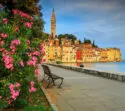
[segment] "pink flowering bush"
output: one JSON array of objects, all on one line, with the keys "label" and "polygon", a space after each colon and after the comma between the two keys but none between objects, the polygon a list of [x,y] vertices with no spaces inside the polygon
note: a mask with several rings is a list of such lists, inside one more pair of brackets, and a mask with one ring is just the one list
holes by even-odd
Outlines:
[{"label": "pink flowering bush", "polygon": [[[16,82],[15,84],[10,84],[9,87],[11,94],[11,98],[14,100],[16,100],[19,95],[20,89],[19,87],[21,86],[20,83]],[[18,90],[15,90],[15,88],[18,88]]]},{"label": "pink flowering bush", "polygon": [[36,92],[36,88],[34,86],[34,82],[32,81],[31,80],[30,85],[29,92]]},{"label": "pink flowering bush", "polygon": [[33,37],[32,36],[33,17],[19,10],[13,9],[13,14],[14,14],[13,18],[13,22],[11,22],[5,17],[7,17],[5,13],[0,11],[0,105],[5,104],[2,106],[0,106],[5,108],[8,107],[12,107],[16,106],[16,105],[20,99],[20,98],[26,101],[28,101],[28,95],[37,91],[36,85],[36,76],[39,76],[39,72],[37,64],[41,63],[45,61],[43,58],[45,54],[44,48],[40,39]]}]

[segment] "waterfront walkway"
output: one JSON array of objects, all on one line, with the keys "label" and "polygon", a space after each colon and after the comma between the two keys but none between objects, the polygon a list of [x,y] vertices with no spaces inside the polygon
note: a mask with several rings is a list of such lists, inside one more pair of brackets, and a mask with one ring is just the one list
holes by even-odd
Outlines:
[{"label": "waterfront walkway", "polygon": [[[97,77],[89,75],[82,73],[64,69],[52,66],[50,66],[50,68],[52,71],[54,73],[60,76],[64,77],[64,81],[61,88],[60,89],[55,86],[46,90],[49,95],[50,96],[52,101],[55,103],[59,110],[60,111],[125,111],[125,83],[120,82],[99,77]],[[43,75],[43,71],[41,67],[41,76]],[[45,83],[45,81],[43,84],[44,87]],[[60,81],[57,81],[57,85],[58,83]]]}]

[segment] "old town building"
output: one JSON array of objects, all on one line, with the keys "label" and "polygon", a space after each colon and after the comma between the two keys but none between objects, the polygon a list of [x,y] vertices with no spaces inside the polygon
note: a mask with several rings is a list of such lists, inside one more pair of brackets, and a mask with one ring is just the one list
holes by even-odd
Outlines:
[{"label": "old town building", "polygon": [[108,60],[108,56],[107,49],[101,49],[101,57],[100,61],[103,62],[107,62]]},{"label": "old town building", "polygon": [[45,57],[47,62],[52,61],[69,62],[108,62],[121,61],[122,59],[122,57],[120,49],[116,48],[104,48],[94,47],[94,45],[90,42],[84,43],[80,43],[80,41],[78,40],[73,41],[68,39],[67,37],[63,38],[62,37],[60,43],[58,37],[56,37],[56,19],[54,10],[54,8],[52,12],[51,23],[51,33],[48,38],[48,40],[46,40],[44,48],[46,53]]}]

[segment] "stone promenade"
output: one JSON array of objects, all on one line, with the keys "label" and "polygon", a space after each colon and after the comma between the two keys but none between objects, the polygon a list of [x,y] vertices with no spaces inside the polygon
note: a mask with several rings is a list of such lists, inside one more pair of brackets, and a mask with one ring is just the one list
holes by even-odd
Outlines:
[{"label": "stone promenade", "polygon": [[[125,83],[120,82],[99,77],[97,77],[89,75],[82,73],[64,69],[55,67],[53,66],[49,66],[53,73],[54,73],[60,76],[64,77],[64,81],[61,88],[60,89],[55,86],[50,88],[46,89],[46,91],[49,95],[51,98],[52,102],[54,102],[57,107],[58,107],[59,111],[125,111]],[[41,67],[41,76],[43,76],[43,71]],[[56,84],[60,83],[59,82],[58,80]],[[45,81],[43,84],[44,87],[45,83]]]}]

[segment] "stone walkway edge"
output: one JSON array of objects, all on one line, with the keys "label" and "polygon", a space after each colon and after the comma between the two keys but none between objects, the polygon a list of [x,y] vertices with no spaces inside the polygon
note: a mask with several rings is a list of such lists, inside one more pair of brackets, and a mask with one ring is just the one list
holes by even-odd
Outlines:
[{"label": "stone walkway edge", "polygon": [[46,91],[45,88],[44,89],[42,85],[41,84],[41,88],[44,94],[50,105],[54,111],[59,111],[55,104],[53,103],[50,97]]}]

